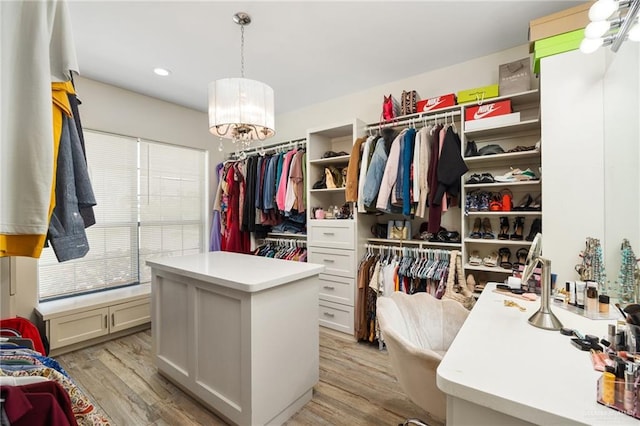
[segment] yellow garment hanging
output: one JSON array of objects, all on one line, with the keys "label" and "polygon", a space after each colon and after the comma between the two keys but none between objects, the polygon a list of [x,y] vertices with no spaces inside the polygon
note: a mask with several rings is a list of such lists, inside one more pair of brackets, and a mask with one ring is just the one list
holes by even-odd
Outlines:
[{"label": "yellow garment hanging", "polygon": [[[50,203],[47,220],[49,223],[55,204],[55,193],[56,183],[57,161],[60,139],[62,131],[63,114],[68,117],[72,117],[72,111],[68,98],[68,94],[76,94],[71,81],[65,82],[56,82],[52,83],[52,102],[53,124],[53,172]],[[0,234],[0,257],[11,256],[24,256],[36,258],[40,257],[44,244],[47,235],[12,235]]]}]

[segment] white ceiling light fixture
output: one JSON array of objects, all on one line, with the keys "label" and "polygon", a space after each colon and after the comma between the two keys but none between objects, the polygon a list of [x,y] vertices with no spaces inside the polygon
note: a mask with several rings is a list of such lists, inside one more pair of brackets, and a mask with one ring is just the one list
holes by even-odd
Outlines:
[{"label": "white ceiling light fixture", "polygon": [[275,134],[274,117],[274,93],[272,88],[266,84],[259,81],[244,78],[244,29],[251,21],[250,16],[243,12],[237,12],[232,19],[241,27],[241,78],[225,78],[211,82],[208,87],[209,95],[209,102],[208,111],[210,132],[218,137],[231,139],[243,148],[247,148],[253,140],[263,141]]},{"label": "white ceiling light fixture", "polygon": [[153,69],[153,71],[156,75],[165,77],[170,75],[171,73],[171,71],[167,69],[159,67]]},{"label": "white ceiling light fixture", "polygon": [[[594,53],[599,47],[610,45],[613,52],[617,52],[622,44],[627,38],[637,42],[640,38],[640,29],[634,29],[638,27],[637,18],[640,11],[640,0],[597,0],[591,7],[589,11],[589,17],[591,21],[585,28],[585,38],[581,41],[580,50],[584,53]],[[610,17],[615,14],[619,17],[609,20]],[[625,9],[626,13],[622,14]]]}]

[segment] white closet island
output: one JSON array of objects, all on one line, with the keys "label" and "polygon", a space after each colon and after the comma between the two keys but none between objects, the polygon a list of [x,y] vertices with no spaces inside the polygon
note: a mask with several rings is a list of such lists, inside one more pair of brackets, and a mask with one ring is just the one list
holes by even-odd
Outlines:
[{"label": "white closet island", "polygon": [[214,411],[235,424],[246,425],[281,424],[311,399],[313,387],[319,380],[318,276],[325,266],[225,252],[211,252],[186,256],[148,260],[147,264],[152,268],[152,327],[154,358],[159,372],[199,399]]}]

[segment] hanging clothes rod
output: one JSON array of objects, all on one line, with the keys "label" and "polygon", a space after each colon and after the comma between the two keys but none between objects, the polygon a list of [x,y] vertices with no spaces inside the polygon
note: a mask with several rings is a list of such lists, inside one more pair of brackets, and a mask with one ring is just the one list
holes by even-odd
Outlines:
[{"label": "hanging clothes rod", "polygon": [[374,250],[391,252],[401,254],[399,253],[408,254],[414,254],[418,255],[425,254],[439,254],[450,253],[452,250],[442,249],[423,248],[413,247],[406,247],[394,246],[371,244],[365,244],[365,249],[370,250]]},{"label": "hanging clothes rod", "polygon": [[234,152],[229,154],[229,159],[242,159],[248,156],[257,154],[262,155],[273,152],[276,152],[280,149],[289,148],[296,148],[300,146],[305,146],[307,141],[305,137],[300,139],[292,140],[278,143],[266,146],[262,146]]},{"label": "hanging clothes rod", "polygon": [[445,120],[449,118],[453,121],[453,117],[462,115],[458,105],[456,109],[446,110],[438,112],[425,112],[402,116],[402,117],[395,118],[389,121],[384,121],[367,124],[364,130],[378,130],[389,127],[400,127],[410,125],[414,126],[422,122],[425,126],[427,121],[432,120],[438,121],[440,119]]},{"label": "hanging clothes rod", "polygon": [[291,247],[306,247],[306,243],[308,243],[304,240],[301,240],[281,238],[266,237],[262,240],[265,242],[272,242],[277,244],[280,245]]}]

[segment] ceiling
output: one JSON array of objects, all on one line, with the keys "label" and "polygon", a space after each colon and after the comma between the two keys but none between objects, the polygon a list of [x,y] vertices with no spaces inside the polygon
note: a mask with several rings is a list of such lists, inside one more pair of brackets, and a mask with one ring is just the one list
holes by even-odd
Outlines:
[{"label": "ceiling", "polygon": [[[240,76],[240,27],[231,20],[235,12],[242,11],[249,13],[253,21],[245,30],[245,77],[265,82],[274,88],[277,114],[475,58],[526,43],[529,20],[577,5],[582,1],[357,1],[284,1],[83,1],[71,0],[69,4],[81,76],[205,112],[207,108],[207,87],[209,82],[221,78]],[[167,77],[159,77],[152,72],[155,67],[168,68],[172,73]]]}]

